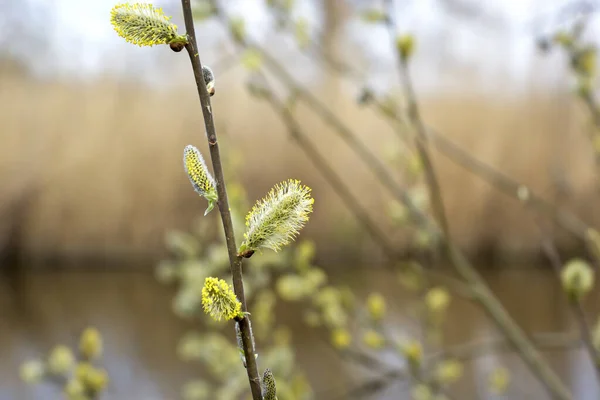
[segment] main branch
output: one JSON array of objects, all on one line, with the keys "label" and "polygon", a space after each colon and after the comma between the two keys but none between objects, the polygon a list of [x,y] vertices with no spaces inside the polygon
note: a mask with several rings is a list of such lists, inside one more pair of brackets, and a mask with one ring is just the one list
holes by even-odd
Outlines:
[{"label": "main branch", "polygon": [[[190,0],[182,0],[182,5],[186,31],[188,36],[186,47],[192,66],[202,109],[213,169],[217,185],[218,201],[218,206],[221,217],[226,238],[226,242],[230,263],[230,270],[232,275],[234,290],[237,297],[242,304],[242,311],[247,312],[247,308],[242,277],[242,258],[238,257],[231,214],[228,201],[225,182],[210,99],[202,72],[202,66],[198,51],[191,7]],[[246,360],[247,373],[251,389],[253,400],[262,400],[261,384],[255,355],[255,351],[248,316],[246,315],[239,323],[242,339],[243,348]]]}]

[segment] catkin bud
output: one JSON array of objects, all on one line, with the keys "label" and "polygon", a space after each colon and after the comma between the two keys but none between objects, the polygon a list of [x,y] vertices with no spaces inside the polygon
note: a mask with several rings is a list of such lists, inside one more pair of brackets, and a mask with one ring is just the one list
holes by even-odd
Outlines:
[{"label": "catkin bud", "polygon": [[35,384],[39,382],[43,379],[45,372],[45,368],[43,362],[39,360],[34,360],[32,361],[28,361],[22,364],[20,370],[20,376],[22,380],[26,383],[31,384]]},{"label": "catkin bud", "polygon": [[249,257],[257,250],[261,248],[267,248],[277,251],[292,241],[298,235],[299,231],[306,223],[312,210],[314,199],[310,196],[311,188],[301,185],[300,181],[291,179],[274,186],[264,199],[258,201],[246,217],[246,225],[248,229],[244,235],[245,239],[239,250],[239,254],[245,257]]},{"label": "catkin bud", "polygon": [[202,291],[202,303],[204,311],[217,321],[221,321],[222,319],[229,320],[235,318],[242,318],[243,314],[241,310],[241,304],[233,291],[227,282],[221,279],[211,277],[207,277]]},{"label": "catkin bud", "polygon": [[463,364],[456,360],[445,360],[436,365],[436,377],[439,382],[443,384],[451,384],[455,382],[461,378],[463,374],[464,370]]},{"label": "catkin bud", "polygon": [[92,327],[85,329],[80,338],[79,349],[82,355],[88,360],[92,360],[98,358],[102,353],[102,338],[98,330]]},{"label": "catkin bud", "polygon": [[213,209],[217,202],[218,196],[216,189],[216,184],[213,178],[208,171],[206,164],[199,150],[195,146],[189,145],[184,148],[184,167],[188,175],[190,181],[195,191],[206,199],[209,203],[204,215],[206,215]]},{"label": "catkin bud", "polygon": [[400,345],[400,350],[411,366],[415,367],[419,367],[421,363],[423,355],[422,344],[416,340],[411,340],[411,341],[404,343]]},{"label": "catkin bud", "polygon": [[381,294],[377,293],[372,293],[367,299],[367,308],[370,316],[372,320],[378,321],[384,318],[386,310],[386,305],[385,300]]},{"label": "catkin bud", "polygon": [[363,343],[370,348],[375,349],[382,349],[385,344],[385,339],[381,334],[374,330],[369,330],[364,334],[363,339]]},{"label": "catkin bud", "polygon": [[594,285],[594,272],[590,265],[586,261],[579,259],[573,259],[566,264],[561,273],[561,279],[563,288],[572,300],[578,301],[592,290]]},{"label": "catkin bud", "polygon": [[505,393],[510,383],[510,374],[507,369],[502,367],[498,367],[490,374],[489,379],[489,387],[491,392],[498,395],[501,395]]},{"label": "catkin bud", "polygon": [[273,374],[269,368],[264,371],[262,382],[263,400],[277,400],[276,389],[276,383]]},{"label": "catkin bud", "polygon": [[152,4],[140,3],[129,4],[128,3],[115,5],[111,11],[111,22],[116,32],[128,42],[141,46],[152,46],[162,44],[169,44],[174,51],[180,51],[188,41],[186,35],[179,35],[177,31],[177,26],[170,22],[171,17],[165,16],[161,8],[155,8]]},{"label": "catkin bud", "polygon": [[215,93],[215,79],[214,74],[210,67],[206,66],[207,65],[202,65],[202,68],[203,78],[207,88],[207,90],[210,96],[213,96]]},{"label": "catkin bud", "polygon": [[339,349],[343,349],[347,348],[351,344],[352,338],[350,332],[346,329],[340,328],[336,328],[338,329],[333,330],[331,334],[331,338],[332,344],[335,348]]},{"label": "catkin bud", "polygon": [[399,52],[401,60],[404,62],[408,61],[414,52],[415,46],[415,40],[413,36],[409,34],[404,34],[406,35],[401,35],[397,37],[396,42],[397,51]]},{"label": "catkin bud", "polygon": [[69,372],[73,365],[75,361],[74,356],[72,352],[68,347],[64,346],[56,346],[51,352],[48,359],[48,369],[50,373],[57,375],[65,375]]},{"label": "catkin bud", "polygon": [[70,379],[64,387],[64,393],[68,400],[77,400],[84,399],[85,393],[85,388],[82,382],[76,379]]},{"label": "catkin bud", "polygon": [[447,290],[443,288],[437,287],[429,290],[425,296],[425,303],[429,311],[435,313],[441,313],[445,312],[450,302],[450,296]]}]

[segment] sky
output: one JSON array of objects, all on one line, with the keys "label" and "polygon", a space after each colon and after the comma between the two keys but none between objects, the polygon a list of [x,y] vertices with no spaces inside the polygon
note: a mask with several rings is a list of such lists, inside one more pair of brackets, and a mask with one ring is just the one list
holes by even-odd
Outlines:
[{"label": "sky", "polygon": [[[439,89],[452,86],[451,80],[443,77],[450,64],[460,68],[474,69],[484,83],[498,78],[514,80],[519,85],[530,79],[532,69],[541,70],[542,79],[554,80],[562,71],[548,67],[547,59],[541,63],[535,49],[535,39],[540,33],[551,32],[572,20],[577,13],[566,13],[566,5],[575,3],[555,0],[454,0],[452,9],[444,5],[448,0],[397,0],[395,9],[399,30],[416,34],[420,44],[419,68],[434,78],[428,82]],[[32,13],[36,15],[33,25],[45,25],[44,57],[20,46],[13,46],[18,56],[27,58],[41,76],[81,76],[92,77],[108,73],[154,73],[148,66],[161,66],[169,59],[162,51],[134,48],[117,36],[109,22],[110,11],[116,0],[3,0],[11,11],[11,4],[28,4]],[[340,40],[348,49],[360,49],[374,75],[379,76],[379,69],[386,69],[394,63],[385,29],[366,25],[356,17],[346,25]],[[228,0],[226,4],[230,14],[244,17],[253,37],[267,43],[272,40],[272,31],[266,30],[271,21],[264,7],[265,0]],[[224,47],[224,33],[213,23],[204,23],[197,27],[201,43],[208,51]],[[319,0],[297,0],[295,14],[308,18],[315,32],[319,30],[321,17],[317,5]],[[175,0],[159,0],[154,3],[173,16],[176,23],[183,25],[179,12],[179,2]],[[593,17],[589,37],[597,33],[597,16]],[[357,7],[380,2],[353,0]],[[595,7],[600,1],[585,0],[579,3]],[[371,83],[376,87],[386,85],[386,78]],[[459,13],[469,13],[475,17],[461,18]],[[537,63],[546,67],[536,67]]]}]

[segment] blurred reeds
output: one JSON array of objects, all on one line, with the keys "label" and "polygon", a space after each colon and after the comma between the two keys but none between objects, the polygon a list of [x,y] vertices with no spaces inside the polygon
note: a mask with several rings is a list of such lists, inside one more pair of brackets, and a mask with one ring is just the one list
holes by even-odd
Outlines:
[{"label": "blurred reeds", "polygon": [[[91,82],[60,80],[44,81],[31,78],[23,69],[11,62],[2,62],[0,72],[0,249],[32,260],[87,257],[105,259],[124,257],[154,257],[162,254],[164,231],[175,228],[187,229],[205,206],[190,192],[180,157],[181,149],[190,142],[203,149],[198,130],[202,120],[193,89],[178,83],[162,89],[107,76]],[[544,195],[570,207],[590,223],[600,221],[594,210],[595,191],[593,152],[586,137],[587,119],[568,92],[554,88],[546,90],[530,89],[511,95],[459,93],[420,97],[425,120],[480,159],[496,167]],[[235,161],[252,200],[262,194],[272,182],[291,176],[311,184],[319,205],[306,233],[319,241],[320,250],[333,254],[367,252],[373,249],[364,235],[351,232],[356,225],[335,195],[288,137],[284,126],[266,105],[256,101],[245,91],[245,71],[235,67],[219,80],[213,103],[216,122],[226,145],[240,156]],[[513,200],[505,197],[477,178],[434,152],[445,196],[449,217],[457,242],[471,252],[529,255],[539,252],[539,237],[531,217]],[[300,104],[296,108],[305,129],[319,145],[384,228],[392,231],[385,212],[389,198],[369,173],[323,123]],[[372,111],[356,104],[353,93],[324,72],[324,82],[310,87],[354,130],[361,133],[366,145],[385,157],[402,147],[387,125]],[[557,237],[559,246],[566,248],[571,244],[567,237]],[[464,85],[469,85],[469,77],[464,75]]]}]

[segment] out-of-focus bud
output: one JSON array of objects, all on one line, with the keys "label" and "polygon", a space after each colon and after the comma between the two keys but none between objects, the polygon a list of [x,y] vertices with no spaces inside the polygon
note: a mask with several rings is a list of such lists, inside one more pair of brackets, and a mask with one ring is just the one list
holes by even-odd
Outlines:
[{"label": "out-of-focus bud", "polygon": [[564,267],[561,273],[561,280],[563,288],[572,300],[578,301],[592,290],[594,285],[594,272],[590,265],[585,261],[581,259],[571,259]]},{"label": "out-of-focus bud", "polygon": [[504,394],[510,384],[510,374],[507,369],[502,367],[498,367],[490,374],[489,379],[489,387],[491,392],[495,394],[500,395]]},{"label": "out-of-focus bud", "polygon": [[415,41],[414,36],[409,34],[405,34],[397,37],[396,42],[397,51],[399,52],[401,60],[404,62],[407,62],[413,54],[415,49]]},{"label": "out-of-focus bud", "polygon": [[88,360],[93,360],[101,356],[103,348],[102,338],[100,332],[96,328],[90,327],[85,329],[80,338],[79,349],[82,355]]},{"label": "out-of-focus bud", "polygon": [[69,348],[65,346],[59,345],[54,348],[49,355],[47,367],[49,372],[55,375],[66,375],[74,365],[75,360],[74,356],[72,352]]},{"label": "out-of-focus bud", "polygon": [[374,330],[369,330],[364,334],[363,339],[364,344],[370,348],[375,349],[380,349],[384,347],[385,343],[385,339],[381,334]]},{"label": "out-of-focus bud", "polygon": [[422,347],[420,342],[416,340],[411,340],[400,344],[400,351],[410,364],[414,368],[418,368],[421,364],[423,353]]},{"label": "out-of-focus bud", "polygon": [[23,381],[28,384],[35,384],[39,382],[43,379],[45,372],[45,368],[43,362],[39,360],[31,360],[33,361],[28,361],[22,364],[20,370],[20,376]]},{"label": "out-of-focus bud", "polygon": [[376,321],[380,321],[385,317],[386,309],[386,303],[384,298],[381,294],[377,293],[371,293],[367,299],[367,309],[372,320]]},{"label": "out-of-focus bud", "polygon": [[352,338],[348,330],[340,328],[332,331],[331,338],[332,343],[335,348],[340,349],[344,349],[350,346]]},{"label": "out-of-focus bud", "polygon": [[436,366],[436,377],[440,383],[445,384],[451,384],[455,382],[461,378],[463,374],[464,370],[463,364],[456,360],[445,360]]},{"label": "out-of-focus bud", "polygon": [[429,290],[425,297],[425,303],[429,311],[435,313],[442,313],[446,311],[449,305],[450,301],[450,295],[446,289],[440,287],[436,287]]}]

